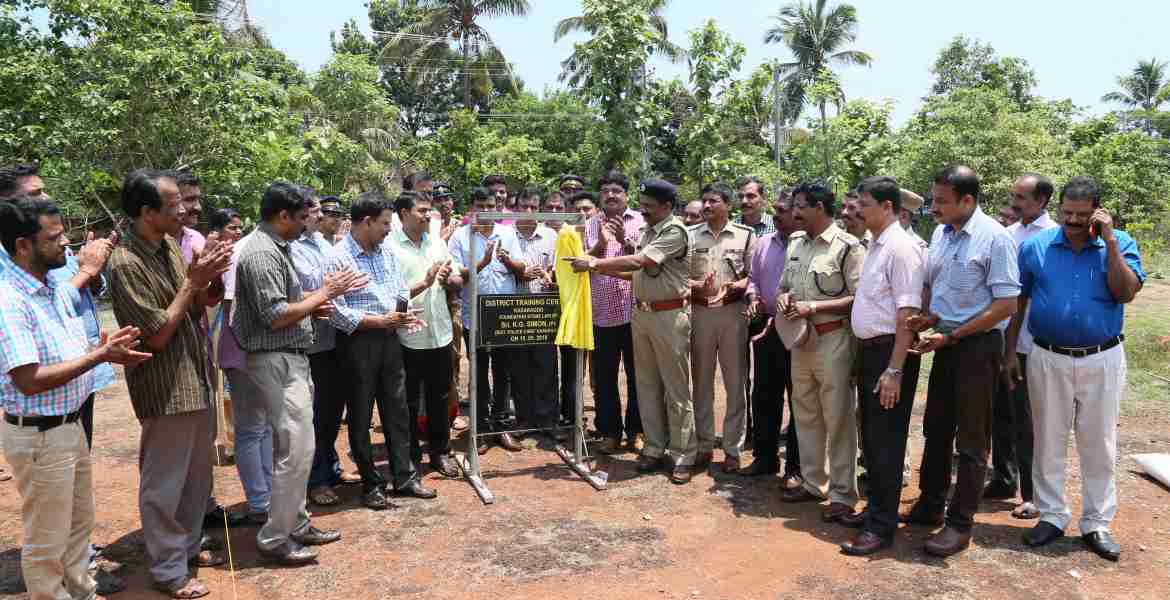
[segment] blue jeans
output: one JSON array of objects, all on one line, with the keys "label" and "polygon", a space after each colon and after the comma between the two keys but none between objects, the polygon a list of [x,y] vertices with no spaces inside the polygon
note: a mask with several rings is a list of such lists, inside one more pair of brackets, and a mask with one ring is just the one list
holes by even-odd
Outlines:
[{"label": "blue jeans", "polygon": [[225,371],[234,391],[232,399],[233,416],[235,427],[235,458],[238,474],[245,492],[250,513],[263,513],[269,511],[273,474],[273,436],[271,427],[267,420],[262,406],[256,406],[258,399],[245,397],[242,392],[249,388],[238,380],[246,375],[237,369],[229,369]]}]

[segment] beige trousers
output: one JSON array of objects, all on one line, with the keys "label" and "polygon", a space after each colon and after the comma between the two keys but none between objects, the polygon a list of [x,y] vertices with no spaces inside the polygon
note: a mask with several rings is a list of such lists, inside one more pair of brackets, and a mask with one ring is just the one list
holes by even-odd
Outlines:
[{"label": "beige trousers", "polygon": [[728,457],[738,457],[745,442],[747,409],[745,390],[748,362],[748,329],[743,303],[736,303],[714,308],[694,306],[692,316],[691,361],[694,384],[693,396],[698,452],[702,453],[713,451],[716,437],[714,403],[715,368],[717,361],[721,372],[726,396],[726,410],[723,422],[723,450]]},{"label": "beige trousers", "polygon": [[813,347],[794,350],[792,355],[793,407],[797,430],[804,487],[810,492],[835,502],[853,506],[858,500],[856,479],[858,444],[856,417],[857,403],[851,378],[856,342],[847,326],[817,338]]},{"label": "beige trousers", "polygon": [[95,514],[90,454],[80,422],[68,423],[43,432],[33,427],[22,427],[1,421],[5,454],[11,467],[22,503],[23,544],[21,565],[30,600],[73,600],[95,598],[96,583],[88,573],[90,536],[95,522]]},{"label": "beige trousers", "polygon": [[636,381],[639,410],[643,426],[645,442],[643,454],[652,457],[662,457],[667,454],[677,467],[694,465],[697,448],[693,405],[690,387],[690,344],[691,324],[689,311],[683,310],[653,312],[635,311],[632,320],[633,350],[636,369]]}]

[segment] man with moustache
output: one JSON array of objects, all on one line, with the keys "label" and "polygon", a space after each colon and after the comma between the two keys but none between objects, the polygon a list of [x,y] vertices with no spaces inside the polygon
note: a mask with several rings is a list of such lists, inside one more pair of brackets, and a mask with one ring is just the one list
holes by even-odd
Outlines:
[{"label": "man with moustache", "polygon": [[340,532],[321,530],[311,525],[306,506],[307,485],[315,452],[311,368],[307,353],[315,341],[312,320],[332,314],[332,301],[348,291],[365,285],[365,278],[351,271],[325,274],[319,289],[306,294],[293,264],[290,244],[304,233],[310,202],[301,188],[282,181],[268,186],[260,205],[261,224],[238,258],[236,295],[229,324],[247,356],[239,379],[241,396],[255,402],[273,433],[273,470],[268,519],[256,536],[261,556],[292,567],[313,562],[318,554],[307,546],[331,543],[340,539]]},{"label": "man with moustache", "polygon": [[138,328],[153,359],[125,372],[130,398],[142,429],[139,447],[139,506],[151,574],[155,586],[173,595],[198,592],[206,589],[189,575],[189,562],[209,567],[223,562],[223,557],[201,550],[207,505],[212,489],[212,451],[216,434],[216,412],[211,394],[207,339],[201,323],[207,306],[219,300],[208,289],[227,268],[232,248],[230,244],[212,244],[186,265],[175,239],[181,238],[185,212],[175,174],[139,169],[128,174],[122,184],[121,200],[123,211],[133,220],[108,260],[111,300],[118,324]]},{"label": "man with moustache", "polygon": [[[601,454],[613,454],[620,451],[624,434],[628,445],[635,451],[640,450],[638,439],[643,430],[639,409],[631,321],[634,303],[631,281],[599,272],[590,273],[590,289],[592,297],[595,348],[592,354],[592,368],[595,384],[596,429],[605,438],[598,450]],[[636,240],[645,224],[642,214],[629,208],[628,195],[629,180],[622,172],[609,171],[599,179],[602,212],[587,222],[584,240],[589,255],[601,259],[632,255],[636,253]],[[626,406],[624,420],[618,378],[619,364],[624,364],[627,383]]]},{"label": "man with moustache", "polygon": [[1064,492],[1067,463],[1068,430],[1075,430],[1083,490],[1081,518],[1078,525],[1083,542],[1095,553],[1110,561],[1119,561],[1121,549],[1108,528],[1117,511],[1115,471],[1117,458],[1117,419],[1126,388],[1126,360],[1123,335],[1124,305],[1133,300],[1145,281],[1138,247],[1129,234],[1115,230],[1112,217],[1101,205],[1100,188],[1090,177],[1073,177],[1060,192],[1062,226],[1041,231],[1023,243],[1019,253],[1022,288],[1018,309],[1008,329],[1008,348],[1013,348],[1025,323],[1035,337],[1027,363],[1027,382],[1035,420],[1034,482],[1040,522],[1024,536],[1025,544],[1034,547],[1046,545],[1061,537],[1071,520]]},{"label": "man with moustache", "polygon": [[93,370],[110,362],[134,367],[152,355],[134,350],[141,332],[128,326],[108,336],[100,334],[98,344],[91,344],[73,298],[77,293],[68,282],[53,279],[49,273],[66,265],[66,239],[58,207],[44,199],[18,195],[0,202],[0,241],[11,261],[0,277],[0,387],[0,406],[4,413],[0,434],[21,502],[20,515],[23,533],[21,564],[24,582],[30,599],[93,598],[98,586],[90,574],[90,538],[95,521],[90,450],[81,421],[82,406],[95,388]]},{"label": "man with moustache", "polygon": [[753,336],[754,368],[751,399],[754,418],[753,463],[739,472],[747,476],[771,475],[779,471],[779,437],[786,395],[790,415],[786,435],[785,467],[782,481],[783,491],[800,486],[801,477],[798,441],[792,404],[791,356],[773,326],[773,319],[778,318],[776,304],[780,280],[786,264],[790,236],[798,234],[791,206],[791,194],[782,191],[774,205],[773,220],[775,231],[761,237],[752,250],[747,295],[749,315],[764,322],[762,329]]},{"label": "man with moustache", "polygon": [[855,216],[867,225],[873,240],[867,251],[851,315],[852,330],[859,340],[858,387],[862,444],[869,476],[866,511],[839,519],[843,525],[862,528],[859,534],[840,546],[846,554],[858,556],[872,554],[893,544],[897,526],[906,445],[920,364],[919,357],[909,352],[914,336],[907,322],[921,307],[926,252],[902,230],[897,218],[901,209],[901,192],[896,180],[889,177],[869,177],[860,184]]},{"label": "man with moustache", "polygon": [[[1031,406],[1027,393],[1027,355],[1032,351],[1032,337],[1028,330],[1025,316],[1025,324],[1021,327],[1016,348],[1005,347],[1003,378],[997,389],[993,413],[994,419],[992,445],[993,474],[991,482],[984,488],[983,499],[1014,499],[1018,487],[1023,502],[1011,512],[1014,517],[1032,519],[1040,516],[1034,504],[1034,490],[1032,472],[1033,427]],[[1054,186],[1048,178],[1035,173],[1026,173],[1013,183],[1011,208],[1021,219],[1007,228],[1018,248],[1034,235],[1059,226],[1048,216],[1047,207],[1054,192]]]},{"label": "man with moustache", "polygon": [[899,216],[899,221],[901,226],[911,237],[914,241],[924,249],[929,247],[929,244],[918,235],[914,228],[916,217],[919,213],[924,203],[924,199],[919,195],[907,189],[901,189],[901,199],[902,207]]},{"label": "man with moustache", "polygon": [[735,224],[746,226],[752,229],[757,238],[775,231],[773,221],[766,218],[765,206],[768,188],[757,176],[746,176],[735,180],[736,197],[741,211],[734,221]]},{"label": "man with moustache", "polygon": [[702,224],[704,220],[703,213],[703,204],[701,200],[695,200],[687,202],[683,210],[682,219],[685,226],[689,228]]},{"label": "man with moustache", "polygon": [[810,329],[809,341],[792,350],[793,401],[800,445],[801,469],[804,480],[802,487],[785,492],[781,499],[787,502],[821,501],[827,497],[831,504],[820,515],[825,522],[834,522],[852,515],[858,497],[856,475],[857,449],[856,403],[851,380],[855,346],[848,320],[858,283],[864,252],[857,239],[837,226],[833,219],[836,208],[834,194],[822,181],[810,181],[799,185],[794,193],[795,222],[807,235],[791,239],[788,262],[781,279],[777,308],[782,317],[791,321],[805,319]]},{"label": "man with moustache", "polygon": [[334,249],[326,271],[332,273],[359,273],[369,283],[361,288],[348,290],[335,299],[330,321],[342,334],[339,344],[346,375],[351,383],[351,395],[347,406],[349,439],[353,458],[362,476],[363,504],[374,511],[394,507],[386,497],[388,483],[375,467],[370,439],[370,426],[376,402],[385,437],[394,493],[432,500],[438,493],[422,485],[411,457],[411,430],[414,426],[406,396],[401,334],[426,327],[407,307],[411,295],[397,258],[391,248],[383,243],[390,232],[392,207],[379,192],[366,192],[351,204],[352,230]]},{"label": "man with moustache", "polygon": [[725,473],[736,473],[741,465],[740,456],[746,432],[746,395],[748,324],[744,314],[743,298],[747,285],[748,260],[756,237],[752,228],[730,222],[730,211],[734,193],[726,184],[715,183],[706,185],[701,192],[705,223],[688,229],[693,253],[690,274],[692,313],[692,335],[691,354],[694,383],[693,398],[698,446],[696,468],[703,468],[712,461],[715,438],[714,403],[714,385],[716,362],[720,368],[726,395],[726,407],[722,435],[724,458],[721,469]]},{"label": "man with moustache", "polygon": [[[514,368],[513,387],[518,423],[521,428],[550,428],[556,425],[559,414],[557,392],[557,349],[553,344],[514,347],[511,353]],[[557,234],[551,229],[535,221],[518,216],[515,226],[517,238],[526,269],[520,277],[517,293],[522,294],[548,293],[554,290],[553,276]],[[538,213],[541,200],[541,190],[533,187],[519,192],[517,208],[518,215]]]},{"label": "man with moustache", "polygon": [[[932,236],[921,313],[911,318],[908,326],[918,333],[932,328],[934,332],[921,338],[913,350],[922,354],[938,351],[932,364],[924,422],[925,444],[920,473],[921,495],[910,512],[900,517],[904,522],[936,526],[945,523],[946,527],[929,538],[924,549],[933,556],[948,557],[969,547],[972,527],[985,481],[990,444],[992,408],[1003,352],[1003,337],[998,325],[1016,312],[1020,283],[1015,244],[1005,228],[979,209],[980,181],[974,170],[962,165],[945,168],[936,175],[932,189],[932,213],[939,224]],[[956,449],[960,455],[955,488],[948,501],[952,475],[951,460]]]},{"label": "man with moustache", "polygon": [[558,190],[565,198],[570,197],[574,194],[584,189],[586,182],[583,177],[573,174],[565,174],[560,177],[558,181]]},{"label": "man with moustache", "polygon": [[665,467],[669,458],[669,480],[675,484],[686,484],[692,480],[697,447],[694,429],[694,410],[690,392],[690,322],[688,273],[691,253],[688,233],[674,213],[678,192],[672,184],[659,180],[646,180],[639,186],[640,204],[646,225],[635,254],[601,259],[594,256],[567,258],[576,272],[596,272],[614,275],[632,273],[635,308],[631,322],[637,377],[639,411],[645,436],[645,445],[639,457],[637,467],[640,473],[650,473]]},{"label": "man with moustache", "polygon": [[339,198],[336,196],[326,196],[321,199],[320,204],[321,217],[318,226],[318,231],[331,246],[341,239],[340,232],[341,224],[346,215]]}]

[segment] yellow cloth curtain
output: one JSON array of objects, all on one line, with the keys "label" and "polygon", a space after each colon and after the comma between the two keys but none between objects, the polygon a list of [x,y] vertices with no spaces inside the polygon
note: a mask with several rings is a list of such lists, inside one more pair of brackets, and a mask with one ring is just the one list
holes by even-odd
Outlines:
[{"label": "yellow cloth curtain", "polygon": [[557,239],[555,267],[561,305],[560,319],[556,341],[557,345],[569,346],[581,350],[594,350],[592,308],[589,273],[575,273],[569,262],[561,259],[583,256],[585,254],[582,239],[574,227],[567,225],[562,227]]}]

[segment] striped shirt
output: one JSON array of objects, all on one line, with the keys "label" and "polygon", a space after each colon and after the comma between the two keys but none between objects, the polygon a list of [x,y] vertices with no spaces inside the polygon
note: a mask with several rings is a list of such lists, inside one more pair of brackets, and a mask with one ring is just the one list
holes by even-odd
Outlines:
[{"label": "striped shirt", "polygon": [[351,234],[333,247],[327,272],[350,270],[366,274],[369,279],[368,284],[360,290],[348,293],[334,300],[335,308],[330,317],[330,322],[339,330],[349,334],[357,330],[362,318],[368,315],[376,316],[399,311],[399,304],[408,302],[410,293],[404,281],[396,256],[385,244],[377,244],[372,251],[366,252]]},{"label": "striped shirt", "polygon": [[[522,253],[524,263],[528,266],[542,267],[547,272],[554,268],[555,252],[557,233],[547,226],[539,225],[533,230],[531,237],[527,237],[517,228],[517,237]],[[523,294],[548,292],[542,279],[538,279],[519,283],[517,292]]]},{"label": "striped shirt", "polygon": [[994,300],[1019,297],[1021,287],[1015,242],[1005,228],[978,208],[959,230],[949,225],[938,225],[930,243],[926,284],[931,290],[930,310],[940,317],[939,330],[950,332],[984,312]]},{"label": "striped shirt", "polygon": [[[96,303],[89,286],[81,290],[73,286],[71,280],[80,270],[78,259],[70,252],[66,258],[66,265],[48,272],[48,277],[59,283],[61,292],[65,294],[71,303],[76,314],[80,315],[83,320],[88,341],[93,346],[100,346],[100,325],[98,320]],[[115,371],[111,363],[102,363],[93,369],[94,378],[92,392],[96,392],[113,384],[117,380]],[[103,288],[105,285],[105,277],[100,275],[97,280]]]},{"label": "striped shirt", "polygon": [[[322,287],[327,264],[332,247],[319,232],[306,233],[290,244],[293,265],[305,293],[316,291]],[[315,336],[314,343],[307,352],[311,354],[332,350],[336,347],[336,331],[325,319],[312,319]]]},{"label": "striped shirt", "polygon": [[93,389],[93,372],[89,371],[59,387],[31,396],[26,396],[15,387],[9,374],[15,368],[32,364],[47,366],[83,357],[89,348],[82,318],[77,314],[64,289],[67,285],[48,278],[44,284],[20,267],[13,264],[0,277],[0,345],[4,350],[0,354],[0,405],[6,413],[22,416],[47,416],[64,415],[77,411]]},{"label": "striped shirt", "polygon": [[[167,321],[167,309],[174,300],[186,277],[186,270],[178,243],[168,237],[156,244],[140,238],[132,226],[121,234],[121,242],[113,251],[107,264],[113,309],[119,325],[139,327],[143,338],[154,337]],[[132,404],[138,419],[193,412],[209,408],[208,393],[209,387],[207,345],[200,323],[204,310],[194,302],[188,309],[165,348],[153,352],[153,357],[137,366],[124,368]]]},{"label": "striped shirt", "polygon": [[[590,273],[590,287],[594,325],[600,327],[614,327],[627,324],[631,320],[634,300],[631,281],[599,273]],[[624,233],[627,240],[634,245],[641,236],[646,222],[641,214],[628,208],[622,216]],[[585,230],[584,241],[586,251],[598,243],[601,235],[601,229],[605,215],[601,213],[588,220]],[[610,258],[627,254],[623,244],[619,241],[607,245],[600,258]]]},{"label": "striped shirt", "polygon": [[757,238],[759,238],[766,234],[775,233],[776,229],[773,220],[768,218],[767,213],[761,216],[761,221],[755,224],[748,224],[743,221],[742,214],[734,218],[733,223],[751,228],[754,232]]},{"label": "striped shirt", "polygon": [[250,353],[296,350],[306,351],[313,345],[314,333],[310,318],[306,317],[289,326],[274,331],[271,325],[288,310],[289,305],[301,301],[304,295],[301,283],[293,265],[289,241],[281,238],[273,232],[268,224],[259,225],[255,234],[240,255],[237,264],[237,279],[230,324],[242,349]]}]

